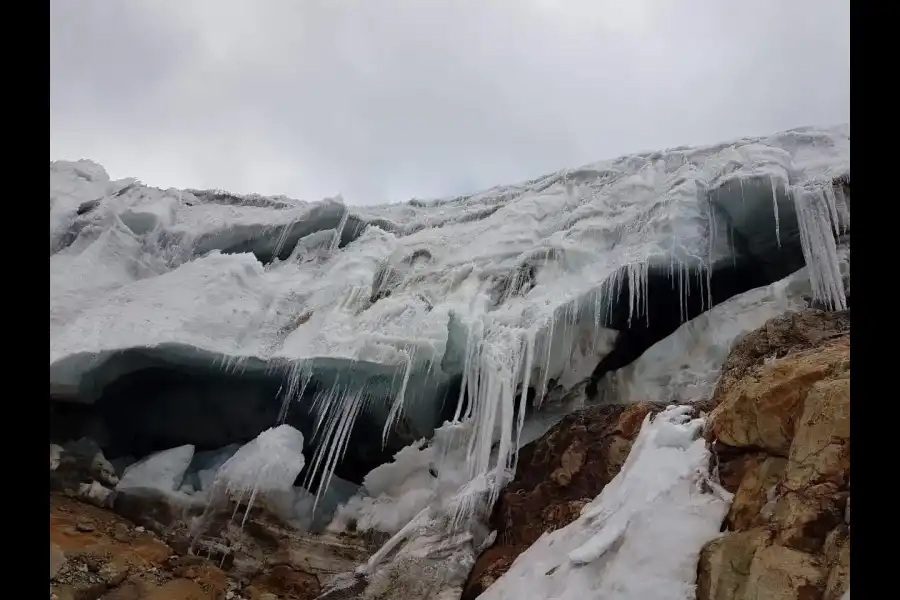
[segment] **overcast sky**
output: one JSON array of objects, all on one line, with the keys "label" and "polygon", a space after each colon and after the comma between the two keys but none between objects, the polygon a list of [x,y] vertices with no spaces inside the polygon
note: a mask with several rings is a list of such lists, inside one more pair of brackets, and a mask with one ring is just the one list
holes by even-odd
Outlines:
[{"label": "overcast sky", "polygon": [[350,0],[51,0],[50,159],[96,159],[115,178],[132,176],[159,187],[211,187],[313,199],[341,193],[352,205],[471,192],[627,153],[774,132],[802,125],[832,125],[849,121],[849,0]]}]

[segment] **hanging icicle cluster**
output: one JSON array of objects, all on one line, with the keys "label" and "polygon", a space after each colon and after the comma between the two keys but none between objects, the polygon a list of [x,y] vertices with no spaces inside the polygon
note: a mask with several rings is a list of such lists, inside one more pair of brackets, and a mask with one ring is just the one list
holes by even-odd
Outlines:
[{"label": "hanging icicle cluster", "polygon": [[[830,184],[814,186],[797,186],[791,189],[799,224],[802,248],[808,271],[814,299],[833,310],[846,310],[847,304],[841,273],[836,241],[849,225],[849,211],[845,211],[846,203],[843,198],[843,193]],[[842,219],[842,213],[847,215]]]},{"label": "hanging icicle cluster", "polygon": [[[468,424],[465,445],[466,467],[471,480],[489,481],[488,507],[493,505],[509,475],[515,471],[529,388],[535,385],[535,407],[539,407],[550,381],[551,361],[563,348],[553,346],[556,335],[565,336],[579,327],[580,298],[560,306],[543,322],[524,329],[500,324],[483,314],[468,321],[461,389],[453,422]],[[841,190],[832,186],[796,187],[770,177],[776,242],[781,247],[781,222],[778,197],[779,183],[792,196],[799,222],[801,244],[816,299],[837,310],[846,307],[837,254],[835,238],[849,226],[849,208]],[[312,410],[316,414],[315,435],[321,440],[305,476],[308,483],[320,476],[319,494],[326,488],[334,470],[345,452],[353,424],[371,400],[362,388],[336,385],[315,395]],[[643,317],[649,327],[649,260],[641,260],[618,268],[593,291],[593,325],[595,330],[611,324],[619,298],[627,284],[628,326]],[[708,215],[710,252],[690,265],[672,255],[669,259],[668,276],[679,297],[681,321],[689,320],[688,298],[699,289],[702,311],[712,307],[711,278],[716,231],[715,212],[710,202]],[[396,395],[391,403],[383,431],[383,444],[406,410],[409,383],[416,364],[414,348],[407,348],[392,389]],[[304,366],[289,377],[285,402],[301,397],[313,374]],[[483,497],[468,502],[464,497],[456,508],[453,524],[457,526],[483,507]],[[516,291],[531,274],[521,269],[511,275],[508,284]],[[744,194],[744,181],[740,181],[742,199]],[[284,420],[286,404],[279,417]],[[340,226],[333,240],[339,240]],[[537,371],[540,380],[532,382]]]}]

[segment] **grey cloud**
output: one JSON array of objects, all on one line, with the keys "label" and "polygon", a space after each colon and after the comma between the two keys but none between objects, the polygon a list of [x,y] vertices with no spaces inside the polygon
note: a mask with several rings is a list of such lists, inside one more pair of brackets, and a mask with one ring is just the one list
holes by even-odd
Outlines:
[{"label": "grey cloud", "polygon": [[313,199],[341,191],[349,202],[365,203],[444,195],[533,177],[553,170],[636,151],[775,131],[804,124],[832,124],[849,120],[849,9],[845,0],[761,0],[750,4],[706,0],[492,0],[267,0],[261,3],[238,0],[133,0],[125,2],[51,0],[51,158],[94,158],[116,177],[135,176],[155,186],[216,187]]}]

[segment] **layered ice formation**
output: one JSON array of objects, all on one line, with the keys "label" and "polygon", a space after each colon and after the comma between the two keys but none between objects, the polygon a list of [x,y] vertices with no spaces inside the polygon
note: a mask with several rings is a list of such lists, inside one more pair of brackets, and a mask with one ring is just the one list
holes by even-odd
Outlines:
[{"label": "layered ice formation", "polygon": [[[111,181],[100,166],[86,161],[50,163],[50,385],[53,398],[84,403],[125,402],[139,393],[121,383],[151,367],[177,371],[183,380],[198,368],[278,380],[278,407],[266,427],[277,425],[297,406],[308,413],[300,436],[315,447],[304,472],[312,489],[327,489],[330,476],[354,447],[351,438],[363,420],[379,430],[382,446],[399,431],[404,441],[429,436],[444,420],[471,424],[464,462],[466,482],[514,468],[527,416],[547,399],[567,392],[600,369],[615,371],[617,386],[671,387],[669,366],[684,357],[699,382],[687,397],[708,390],[727,340],[701,340],[688,324],[669,342],[630,367],[623,348],[639,354],[683,323],[718,304],[705,318],[728,323],[728,297],[783,279],[801,267],[815,300],[833,309],[847,306],[837,244],[849,228],[850,127],[807,128],[698,148],[679,148],[618,158],[465,197],[353,208],[338,198],[309,203],[282,197],[240,196],[217,191],[156,189],[132,180]],[[778,286],[758,294],[778,311],[795,302]],[[731,327],[738,332],[768,314],[762,309],[751,321]],[[248,442],[259,430],[221,442]],[[674,317],[661,326],[655,315],[669,311]]]}]

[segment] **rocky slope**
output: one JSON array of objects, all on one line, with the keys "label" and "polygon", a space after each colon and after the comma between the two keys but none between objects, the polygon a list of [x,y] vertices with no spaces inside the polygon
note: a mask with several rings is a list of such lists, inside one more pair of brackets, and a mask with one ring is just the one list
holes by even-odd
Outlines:
[{"label": "rocky slope", "polygon": [[[712,410],[707,423],[707,439],[714,450],[721,484],[735,496],[723,527],[724,534],[704,547],[698,570],[697,600],[837,600],[849,588],[849,312],[828,313],[813,310],[774,318],[736,344],[728,358],[712,401],[696,410]],[[462,598],[474,599],[505,573],[520,554],[543,535],[564,527],[579,517],[582,507],[601,491],[622,466],[644,415],[661,407],[641,403],[624,406],[604,406],[568,416],[538,441],[523,449],[517,476],[504,492],[491,520],[498,532],[497,543],[478,558]]]},{"label": "rocky slope", "polygon": [[[160,507],[171,513],[171,505],[130,496],[128,500],[119,500],[111,507],[97,507],[65,493],[53,492],[50,501],[50,566],[51,596],[63,600],[276,600],[311,600],[320,596],[325,583],[338,573],[352,570],[375,550],[379,541],[325,536],[300,536],[259,511],[252,512],[240,533],[240,516],[234,521],[222,513],[196,538],[185,532],[185,522],[180,515],[166,528],[159,528]],[[119,512],[129,512],[130,507],[133,519],[124,518]],[[152,523],[154,528],[143,526],[139,522]]]},{"label": "rocky slope", "polygon": [[[105,462],[100,454],[87,461],[70,447],[51,457],[50,546],[51,565],[51,595],[61,600],[172,600],[176,599],[209,600],[311,600],[319,596],[327,582],[337,574],[350,571],[370,556],[385,539],[377,537],[301,534],[263,509],[254,508],[246,515],[246,506],[193,504],[181,496],[148,489],[111,490],[99,482],[97,465]],[[80,442],[73,449],[82,449],[89,444]]]},{"label": "rocky slope", "polygon": [[[850,519],[849,400],[849,312],[806,311],[775,318],[745,337],[731,350],[712,401],[694,407],[695,413],[710,412],[705,433],[722,486],[734,495],[721,535],[703,548],[698,567],[697,600],[839,600],[849,587]],[[97,449],[85,441],[51,454],[50,550],[51,596],[59,599],[158,600],[165,598],[251,600],[378,597],[391,598],[405,576],[388,569],[381,582],[360,580],[338,592],[325,593],[335,575],[351,573],[380,547],[386,537],[358,534],[300,534],[260,508],[253,509],[242,524],[243,512],[232,506],[181,504],[152,490],[108,491],[118,478]],[[620,471],[646,416],[663,408],[649,403],[592,407],[568,416],[522,450],[516,476],[502,494],[488,525],[497,532],[495,542],[476,560],[461,595],[465,600],[475,599],[506,573],[518,557],[543,535],[569,525]]]},{"label": "rocky slope", "polygon": [[708,436],[717,452],[722,484],[736,495],[725,523],[726,533],[705,548],[699,565],[698,600],[769,598],[776,600],[839,600],[850,585],[850,374],[849,313],[812,313],[777,318],[744,340],[733,352],[717,393],[718,405],[710,417]]}]

